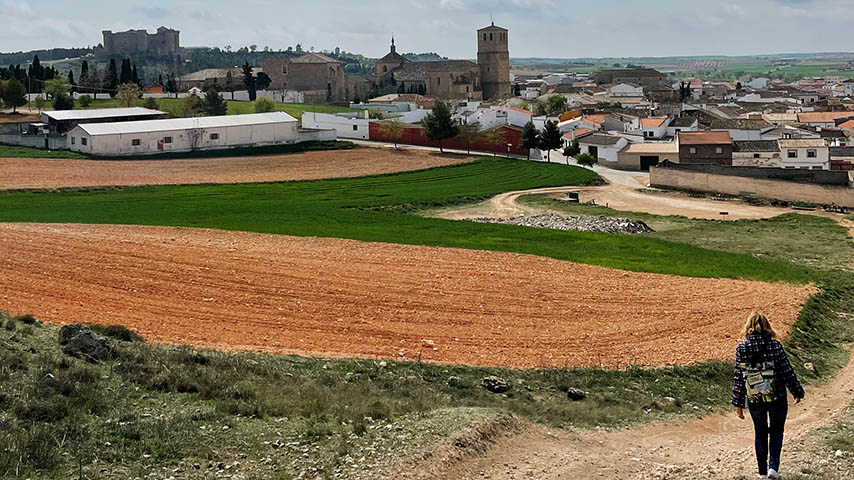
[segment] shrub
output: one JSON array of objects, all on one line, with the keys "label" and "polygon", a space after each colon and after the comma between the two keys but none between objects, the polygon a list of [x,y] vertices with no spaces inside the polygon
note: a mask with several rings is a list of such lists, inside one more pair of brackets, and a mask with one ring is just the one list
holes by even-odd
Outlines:
[{"label": "shrub", "polygon": [[275,105],[273,101],[266,97],[262,97],[257,99],[254,103],[254,109],[256,113],[265,113],[274,111]]},{"label": "shrub", "polygon": [[[146,108],[150,109],[157,110],[159,109],[159,105],[157,101],[153,98],[151,97],[147,97],[143,102],[143,107]],[[81,98],[81,106],[82,104],[82,96]]]},{"label": "shrub", "polygon": [[112,325],[108,326],[98,325],[93,325],[88,328],[98,334],[125,342],[144,342],[144,339],[137,333],[121,325]]},{"label": "shrub", "polygon": [[575,157],[578,164],[583,166],[590,167],[599,162],[594,156],[589,153],[583,153]]},{"label": "shrub", "polygon": [[13,318],[17,321],[28,325],[32,325],[38,323],[39,323],[33,315],[29,314],[24,314],[26,315],[19,315]]},{"label": "shrub", "polygon": [[78,101],[81,107],[85,109],[89,107],[92,104],[93,100],[91,96],[89,95],[81,95],[78,99]]}]

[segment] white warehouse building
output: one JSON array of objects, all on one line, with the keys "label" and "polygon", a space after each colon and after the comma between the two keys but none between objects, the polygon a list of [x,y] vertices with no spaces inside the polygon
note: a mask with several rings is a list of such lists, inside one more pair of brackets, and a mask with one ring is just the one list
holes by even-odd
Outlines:
[{"label": "white warehouse building", "polygon": [[335,131],[301,131],[295,118],[283,112],[238,115],[90,124],[80,124],[68,133],[68,148],[73,151],[95,155],[143,155],[167,152],[180,152],[196,150],[292,143],[313,140],[336,140]]}]

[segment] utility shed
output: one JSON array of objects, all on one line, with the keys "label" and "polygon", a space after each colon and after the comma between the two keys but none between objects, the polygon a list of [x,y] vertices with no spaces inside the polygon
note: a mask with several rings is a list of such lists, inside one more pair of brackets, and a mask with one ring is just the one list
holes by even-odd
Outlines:
[{"label": "utility shed", "polygon": [[178,152],[271,144],[296,143],[301,139],[297,120],[283,111],[266,113],[226,116],[186,118],[129,122],[90,124],[80,124],[68,134],[68,146],[69,150],[95,155],[145,155],[166,152]]},{"label": "utility shed", "polygon": [[83,124],[123,122],[160,119],[166,114],[162,111],[138,107],[131,107],[127,108],[110,108],[100,109],[78,110],[43,111],[41,115],[42,122],[48,125],[51,133],[62,135],[70,131],[78,125]]}]

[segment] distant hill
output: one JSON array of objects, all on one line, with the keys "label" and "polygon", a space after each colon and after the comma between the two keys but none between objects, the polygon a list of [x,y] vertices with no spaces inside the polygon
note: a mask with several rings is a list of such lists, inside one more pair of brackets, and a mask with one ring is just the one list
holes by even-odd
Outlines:
[{"label": "distant hill", "polygon": [[43,50],[38,50],[26,52],[0,53],[0,66],[25,64],[31,61],[35,55],[39,56],[40,61],[52,61],[80,57],[95,52],[92,48],[58,48]]},{"label": "distant hill", "polygon": [[448,59],[448,57],[444,57],[434,52],[429,53],[406,53],[402,55],[407,59],[414,62],[435,61],[440,61]]}]

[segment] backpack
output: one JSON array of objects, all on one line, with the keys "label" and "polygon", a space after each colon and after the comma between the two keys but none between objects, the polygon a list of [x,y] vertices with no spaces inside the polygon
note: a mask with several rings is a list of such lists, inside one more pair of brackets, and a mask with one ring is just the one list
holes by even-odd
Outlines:
[{"label": "backpack", "polygon": [[775,366],[773,361],[766,361],[762,360],[761,353],[757,353],[749,362],[739,364],[744,379],[746,394],[748,402],[754,404],[767,403],[771,403],[777,400],[776,395],[776,383]]}]

